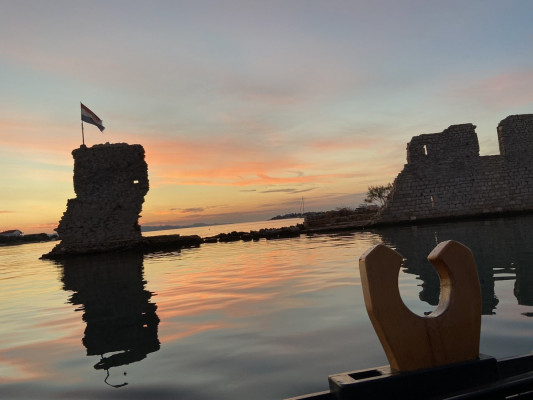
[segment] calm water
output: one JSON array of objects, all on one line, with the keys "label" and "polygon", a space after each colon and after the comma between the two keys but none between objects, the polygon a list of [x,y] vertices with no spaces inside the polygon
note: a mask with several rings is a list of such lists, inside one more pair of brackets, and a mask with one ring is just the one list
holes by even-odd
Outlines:
[{"label": "calm water", "polygon": [[364,307],[358,269],[358,257],[371,246],[383,242],[399,251],[406,259],[404,271],[400,274],[400,290],[407,305],[419,315],[434,309],[438,298],[438,279],[425,258],[438,241],[453,239],[463,242],[472,249],[478,265],[484,299],[482,325],[481,351],[499,358],[533,351],[533,217],[516,218],[324,235],[266,241],[205,244],[199,248],[147,256],[83,257],[60,263],[38,260],[40,255],[49,251],[54,243],[33,244],[0,248],[0,398],[85,399],[278,399],[327,389],[327,375],[386,364],[386,359],[372,328]]}]

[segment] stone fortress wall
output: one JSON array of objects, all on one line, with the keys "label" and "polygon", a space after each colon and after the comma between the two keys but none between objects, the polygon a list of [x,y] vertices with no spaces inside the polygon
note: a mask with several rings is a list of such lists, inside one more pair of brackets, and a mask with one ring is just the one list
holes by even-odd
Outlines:
[{"label": "stone fortress wall", "polygon": [[76,198],[67,200],[67,208],[56,230],[61,241],[52,251],[50,255],[100,252],[131,247],[139,243],[142,238],[138,221],[145,195],[149,190],[148,169],[143,148],[140,144],[130,145],[125,143],[111,144],[107,143],[93,146],[89,148],[84,145],[72,152],[74,159],[74,187]]},{"label": "stone fortress wall", "polygon": [[533,114],[509,116],[500,122],[497,129],[500,155],[479,156],[479,144],[474,124],[453,125],[439,133],[416,135],[407,145],[407,163],[395,180],[387,205],[378,213],[377,222],[382,223],[416,221],[427,219],[449,218],[496,213],[529,211],[533,211]]}]

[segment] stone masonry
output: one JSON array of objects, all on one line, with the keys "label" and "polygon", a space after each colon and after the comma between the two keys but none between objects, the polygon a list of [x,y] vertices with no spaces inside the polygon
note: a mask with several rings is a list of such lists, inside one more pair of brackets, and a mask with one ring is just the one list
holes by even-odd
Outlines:
[{"label": "stone masonry", "polygon": [[140,227],[138,221],[144,199],[149,187],[148,175],[144,149],[140,144],[130,145],[125,143],[111,144],[107,143],[93,146],[89,148],[84,145],[72,152],[74,159],[74,189],[77,197],[67,201],[67,208],[56,229],[61,241],[49,255],[94,253],[136,246],[142,239]]},{"label": "stone masonry", "polygon": [[415,221],[427,219],[450,218],[497,213],[533,211],[533,114],[509,116],[500,122],[497,129],[500,151],[500,155],[479,156],[479,146],[475,126],[471,124],[453,125],[439,133],[416,135],[407,145],[407,163],[395,180],[387,205],[378,214],[378,222],[383,223]]}]

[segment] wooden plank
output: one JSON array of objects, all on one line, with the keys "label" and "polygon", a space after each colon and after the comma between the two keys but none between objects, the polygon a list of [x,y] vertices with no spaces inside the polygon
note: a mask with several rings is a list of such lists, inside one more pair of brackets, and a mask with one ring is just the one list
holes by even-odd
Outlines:
[{"label": "wooden plank", "polygon": [[441,290],[438,307],[425,318],[411,312],[402,301],[398,286],[398,275],[402,264],[403,256],[383,245],[374,246],[362,255],[359,261],[361,279],[365,304],[371,321],[385,352],[391,367],[398,371],[410,371],[477,359],[479,355],[479,347],[481,316],[481,293],[476,266],[472,253],[466,246],[454,241],[446,241],[438,245],[427,257],[436,269],[441,283]]}]

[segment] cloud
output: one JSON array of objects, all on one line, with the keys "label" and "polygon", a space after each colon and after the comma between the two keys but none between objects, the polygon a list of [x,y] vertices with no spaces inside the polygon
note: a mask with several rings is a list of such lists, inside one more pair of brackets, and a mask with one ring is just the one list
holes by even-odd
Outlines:
[{"label": "cloud", "polygon": [[152,214],[157,215],[178,215],[184,217],[197,216],[201,216],[206,215],[205,212],[209,210],[216,209],[223,209],[227,207],[226,205],[222,204],[218,204],[216,205],[211,205],[200,207],[174,207],[166,209],[160,210],[151,211]]},{"label": "cloud", "polygon": [[361,150],[367,150],[373,148],[377,148],[384,145],[384,141],[383,138],[374,134],[365,135],[359,132],[344,133],[343,131],[342,135],[337,135],[336,137],[320,138],[315,139],[309,142],[307,146],[316,151],[326,151],[330,152],[343,151],[351,151],[353,152]]},{"label": "cloud", "polygon": [[208,186],[254,186],[269,185],[292,184],[302,184],[306,183],[315,184],[323,183],[321,184],[331,183],[339,179],[345,179],[366,176],[364,172],[358,173],[315,174],[299,177],[277,177],[264,174],[259,174],[254,177],[243,178],[235,174],[230,176],[224,175],[219,175],[219,171],[214,170],[210,171],[205,170],[200,172],[192,172],[188,171],[178,172],[174,175],[166,175],[163,180],[159,181],[157,185],[185,185]]},{"label": "cloud", "polygon": [[[152,188],[167,185],[227,186],[246,187],[264,185],[324,184],[339,179],[348,179],[360,176],[363,172],[368,170],[368,160],[372,158],[374,167],[377,163],[372,154],[357,154],[358,147],[363,141],[354,134],[351,138],[333,137],[329,143],[320,139],[305,141],[296,146],[288,139],[290,143],[268,143],[260,138],[251,140],[240,135],[227,135],[207,140],[196,135],[186,137],[150,137],[145,144],[146,156],[150,171],[150,177]],[[365,139],[365,146],[373,146],[376,152],[381,151],[385,146],[379,138]],[[345,152],[340,157],[338,151]],[[317,150],[322,156],[317,157]]]},{"label": "cloud", "polygon": [[240,136],[234,135],[205,140],[201,137],[195,138],[151,138],[145,145],[147,162],[150,166],[151,180],[156,186],[167,185],[206,185],[243,186],[262,185],[276,183],[303,183],[316,180],[316,176],[306,176],[304,170],[309,170],[310,164],[299,160],[290,147],[270,146],[260,140],[256,141],[243,140]]},{"label": "cloud", "polygon": [[191,208],[184,208],[186,209],[180,208],[171,208],[170,211],[177,211],[181,213],[199,213],[204,211],[205,209],[206,208],[198,207],[193,207]]},{"label": "cloud", "polygon": [[298,189],[292,188],[282,188],[280,189],[272,189],[259,192],[262,193],[289,193],[293,194],[302,193],[314,190],[317,188]]},{"label": "cloud", "polygon": [[15,213],[14,211],[6,210],[0,210],[0,214],[8,214]]},{"label": "cloud", "polygon": [[54,230],[54,229],[58,227],[58,222],[52,222],[50,223],[45,223],[29,225],[26,228],[29,230],[37,232],[50,232]]},{"label": "cloud", "polygon": [[[64,139],[72,136],[72,130],[64,125],[55,123],[43,117],[20,114],[14,117],[9,118],[0,117],[0,141],[3,149],[10,148],[17,152],[48,153],[59,159],[69,159],[72,148],[72,141]],[[54,134],[46,134],[49,132],[54,132]]]},{"label": "cloud", "polygon": [[502,108],[519,107],[533,103],[533,70],[516,70],[509,71],[480,80],[469,86],[462,88],[456,89],[448,94],[452,97],[458,97],[464,99],[472,99],[484,106],[492,110],[501,110]]}]

